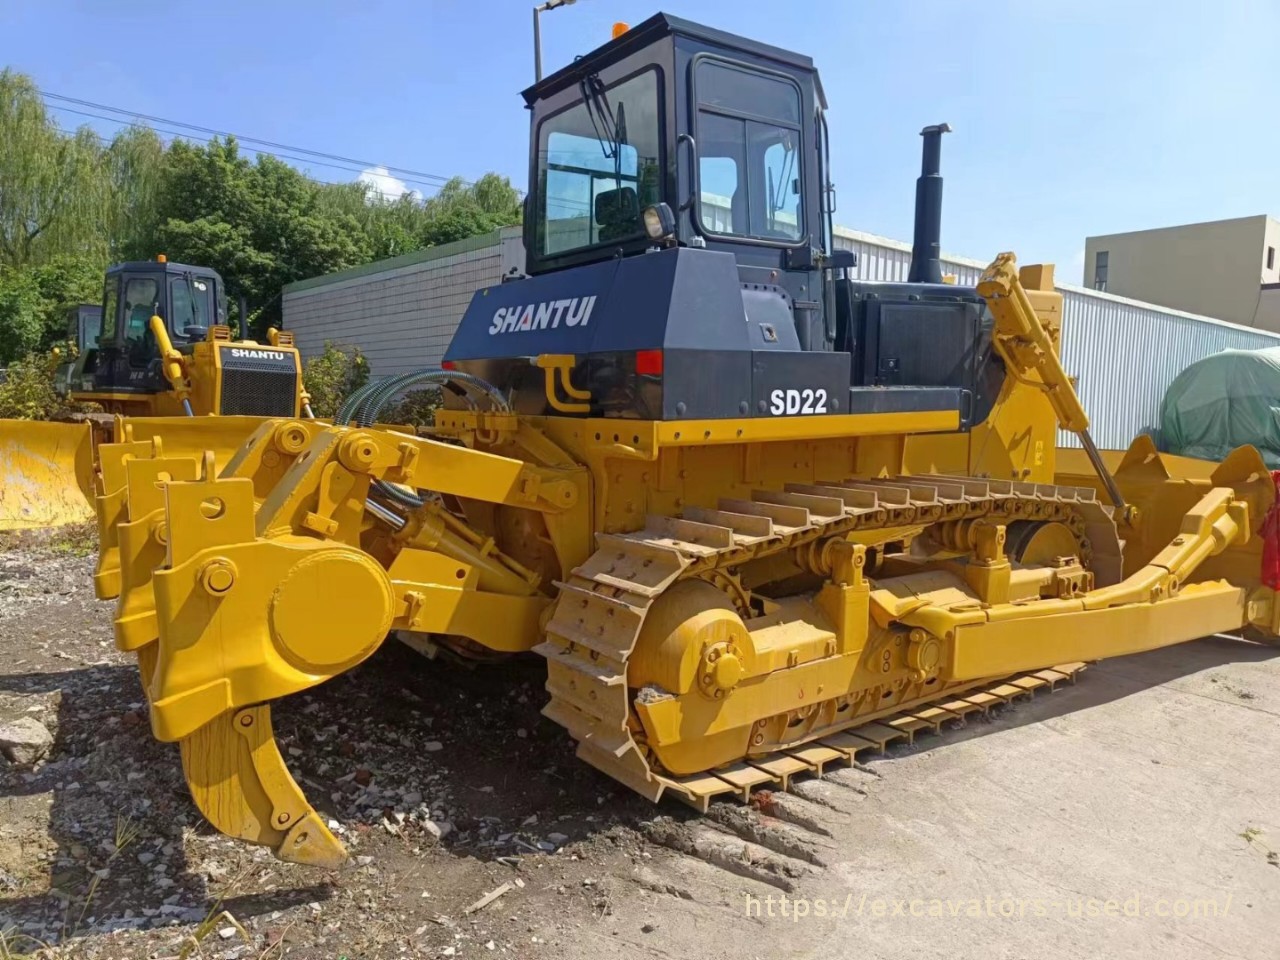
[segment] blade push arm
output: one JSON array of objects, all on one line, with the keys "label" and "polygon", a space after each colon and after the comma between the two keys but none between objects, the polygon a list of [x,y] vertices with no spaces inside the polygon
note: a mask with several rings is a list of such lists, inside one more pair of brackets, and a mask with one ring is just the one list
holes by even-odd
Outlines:
[{"label": "blade push arm", "polygon": [[1021,380],[1033,383],[1044,392],[1062,428],[1076,434],[1107,491],[1110,500],[1126,520],[1132,519],[1132,511],[1107,468],[1089,432],[1089,419],[1046,330],[1041,322],[1019,277],[1015,254],[1007,252],[998,255],[981,275],[976,290],[986,301],[994,317],[993,345],[1013,375]]}]

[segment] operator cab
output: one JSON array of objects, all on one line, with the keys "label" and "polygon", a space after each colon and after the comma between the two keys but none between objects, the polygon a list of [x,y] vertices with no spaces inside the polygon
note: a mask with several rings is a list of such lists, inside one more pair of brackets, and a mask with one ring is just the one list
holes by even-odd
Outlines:
[{"label": "operator cab", "polygon": [[[444,356],[446,366],[479,376],[511,395],[519,411],[669,420],[942,410],[956,413],[961,427],[971,420],[982,361],[983,302],[973,289],[943,284],[940,274],[921,283],[867,285],[847,277],[855,255],[833,246],[824,90],[811,58],[660,13],[541,80],[522,94],[531,113],[530,170],[523,231],[528,277],[477,292]],[[936,237],[922,245],[922,260],[937,264]],[[939,179],[921,194],[941,204]]]},{"label": "operator cab", "polygon": [[[665,15],[659,14],[524,91],[532,115],[531,188],[525,230],[528,273],[534,275],[648,250],[658,238],[679,245],[733,254],[743,282],[778,288],[796,317],[802,347],[819,350],[822,310],[819,267],[829,247],[829,217],[820,203],[827,177],[823,112],[826,105],[818,75],[810,58]],[[647,225],[644,212],[663,203],[673,213],[673,231],[664,239],[654,210]]]},{"label": "operator cab", "polygon": [[212,269],[157,260],[115,264],[106,271],[100,330],[95,346],[82,352],[80,370],[72,376],[84,391],[128,393],[155,393],[167,390],[158,347],[150,327],[150,318],[156,314],[163,319],[170,338],[179,351],[189,353],[194,344],[205,339],[211,326],[225,323],[226,307],[222,278]]}]

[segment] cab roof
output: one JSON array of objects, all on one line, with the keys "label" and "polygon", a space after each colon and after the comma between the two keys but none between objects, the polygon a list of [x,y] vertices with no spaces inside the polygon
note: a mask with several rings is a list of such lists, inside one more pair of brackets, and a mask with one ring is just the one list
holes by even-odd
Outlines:
[{"label": "cab roof", "polygon": [[525,103],[529,105],[579,80],[636,49],[642,48],[665,36],[682,36],[738,50],[794,68],[813,73],[819,102],[824,110],[827,105],[818,74],[811,57],[663,13],[658,13],[615,38],[548,75],[522,92]]},{"label": "cab roof", "polygon": [[151,272],[158,273],[162,272],[189,273],[212,277],[219,277],[216,271],[209,267],[183,264],[170,261],[162,262],[151,260],[144,261],[130,261],[114,264],[108,267],[106,272],[108,276],[126,272]]}]

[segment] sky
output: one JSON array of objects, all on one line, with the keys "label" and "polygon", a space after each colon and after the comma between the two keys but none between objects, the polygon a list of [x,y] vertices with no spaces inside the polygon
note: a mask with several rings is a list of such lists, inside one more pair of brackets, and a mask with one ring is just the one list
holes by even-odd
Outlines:
[{"label": "sky", "polygon": [[[608,40],[613,22],[638,23],[659,9],[814,57],[827,92],[838,224],[909,242],[922,125],[946,121],[955,128],[943,145],[943,250],[981,260],[1012,248],[1023,262],[1056,262],[1060,280],[1081,282],[1085,236],[1280,211],[1280,0],[1069,0],[665,0],[661,6],[629,0],[580,0],[542,15],[543,59],[547,73]],[[494,170],[525,188],[528,120],[518,92],[533,80],[530,0],[300,0],[134,3],[82,0],[0,0],[0,64],[31,75],[42,91],[365,161],[381,189],[432,192],[439,176],[472,179]],[[67,128],[86,122],[106,135],[120,127],[60,110],[53,114]],[[320,179],[354,179],[360,172],[296,162]],[[389,167],[433,174],[421,182],[387,173]]]}]

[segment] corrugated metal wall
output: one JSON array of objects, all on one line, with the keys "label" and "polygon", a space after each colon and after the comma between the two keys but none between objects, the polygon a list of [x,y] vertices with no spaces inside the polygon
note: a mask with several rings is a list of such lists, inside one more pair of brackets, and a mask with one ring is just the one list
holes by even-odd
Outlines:
[{"label": "corrugated metal wall", "polygon": [[[833,231],[836,249],[852,250],[857,256],[856,278],[861,280],[891,282],[905,282],[908,276],[911,256],[911,245],[872,234],[868,234],[837,226]],[[956,276],[958,284],[974,285],[987,264],[945,254],[941,257],[944,272]]]},{"label": "corrugated metal wall", "polygon": [[[1280,336],[1261,330],[1237,326],[1078,287],[1059,284],[1064,300],[1062,350],[1063,366],[1077,379],[1077,390],[1093,424],[1091,431],[1098,447],[1115,449],[1125,447],[1140,432],[1158,436],[1161,401],[1170,382],[1193,362],[1229,348],[1250,349],[1280,346]],[[1062,446],[1079,446],[1074,435],[1059,434]]]},{"label": "corrugated metal wall", "polygon": [[[295,334],[305,357],[321,352],[325,339],[359,345],[369,358],[376,377],[437,365],[474,291],[500,281],[503,274],[524,266],[519,228],[506,228],[502,232],[288,286],[284,294],[284,322]],[[1063,364],[1074,377],[1091,420],[1094,440],[1102,448],[1123,448],[1139,433],[1157,431],[1163,393],[1175,376],[1193,362],[1227,348],[1256,348],[1280,345],[1280,336],[1060,283],[1064,297]],[[858,279],[903,282],[908,277],[910,245],[889,239],[836,227],[836,246],[858,254]],[[976,284],[985,262],[943,254],[943,269],[965,285]],[[1062,433],[1058,442],[1066,446],[1078,445],[1073,435]]]},{"label": "corrugated metal wall", "polygon": [[[1091,432],[1097,446],[1109,449],[1125,448],[1140,433],[1158,434],[1161,401],[1170,382],[1191,363],[1227,348],[1250,349],[1280,346],[1280,335],[1231,324],[1070,285],[1056,284],[1064,299],[1062,359],[1067,372],[1077,378],[1077,389],[1092,422]],[[858,279],[902,282],[908,278],[911,245],[838,227],[834,229],[837,248],[853,250],[858,256]],[[943,271],[955,275],[960,284],[975,285],[986,263],[943,254]],[[1080,446],[1074,434],[1059,432],[1060,446]]]}]

